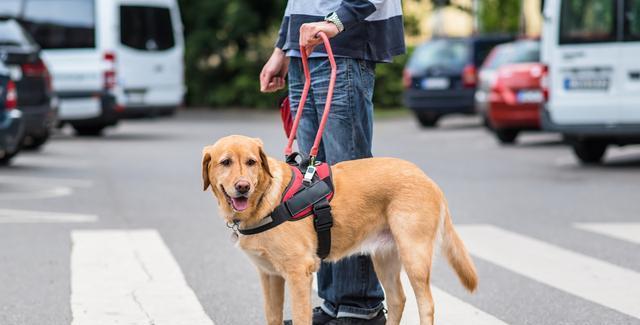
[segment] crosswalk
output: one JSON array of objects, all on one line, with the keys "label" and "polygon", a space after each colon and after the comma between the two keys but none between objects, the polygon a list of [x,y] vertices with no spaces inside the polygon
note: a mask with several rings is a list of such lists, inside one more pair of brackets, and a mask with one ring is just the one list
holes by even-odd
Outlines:
[{"label": "crosswalk", "polygon": [[[104,324],[213,325],[210,315],[205,313],[201,304],[185,280],[181,270],[157,231],[148,229],[144,230],[78,230],[71,233],[73,245],[71,263],[72,288],[71,305],[73,318],[72,325]],[[473,257],[495,265],[511,272],[629,316],[640,324],[640,272],[626,268],[576,252],[515,232],[492,225],[481,224],[477,225],[461,225],[455,226]],[[436,324],[504,325],[509,323],[474,305],[447,292],[445,288],[431,286],[436,306]],[[620,240],[636,245],[640,243],[640,223],[577,223],[571,226],[587,232]],[[416,303],[407,277],[403,274],[402,279],[407,298],[402,325],[412,325],[419,323]]]}]

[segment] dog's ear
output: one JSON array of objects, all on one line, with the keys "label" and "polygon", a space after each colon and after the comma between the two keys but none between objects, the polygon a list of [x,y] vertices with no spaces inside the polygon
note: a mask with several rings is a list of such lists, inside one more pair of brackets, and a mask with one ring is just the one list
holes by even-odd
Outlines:
[{"label": "dog's ear", "polygon": [[258,145],[259,149],[259,153],[262,167],[267,174],[271,177],[273,178],[273,176],[270,170],[269,164],[268,163],[268,159],[265,153],[263,148],[263,144],[262,140],[258,138],[254,138],[254,140]]},{"label": "dog's ear", "polygon": [[202,165],[203,190],[204,191],[206,191],[211,184],[209,177],[209,166],[211,159],[211,154],[205,151],[203,154]]}]

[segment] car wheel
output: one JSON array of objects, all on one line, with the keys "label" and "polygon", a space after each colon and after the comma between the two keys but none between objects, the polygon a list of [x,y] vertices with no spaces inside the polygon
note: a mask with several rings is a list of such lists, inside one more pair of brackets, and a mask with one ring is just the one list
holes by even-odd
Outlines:
[{"label": "car wheel", "polygon": [[416,116],[421,126],[427,128],[432,128],[437,126],[437,123],[440,117],[440,116],[434,114],[424,113],[416,113]]},{"label": "car wheel", "polygon": [[0,159],[0,166],[6,166],[10,165],[11,161],[20,151],[22,147],[23,146],[19,145],[18,146],[14,151],[7,153],[1,158]]},{"label": "car wheel", "polygon": [[601,162],[603,158],[607,148],[608,144],[603,141],[591,140],[574,140],[572,144],[573,149],[575,154],[578,158],[583,164],[596,164]]},{"label": "car wheel", "polygon": [[49,131],[44,132],[46,133],[36,136],[31,136],[26,139],[23,142],[23,148],[29,150],[37,150],[41,148],[48,140],[50,136],[50,135]]},{"label": "car wheel", "polygon": [[497,138],[501,144],[511,144],[515,143],[515,141],[519,133],[519,130],[507,129],[495,129],[494,132]]},{"label": "car wheel", "polygon": [[72,126],[78,136],[101,136],[103,131],[106,126],[104,125],[76,125],[72,124]]}]

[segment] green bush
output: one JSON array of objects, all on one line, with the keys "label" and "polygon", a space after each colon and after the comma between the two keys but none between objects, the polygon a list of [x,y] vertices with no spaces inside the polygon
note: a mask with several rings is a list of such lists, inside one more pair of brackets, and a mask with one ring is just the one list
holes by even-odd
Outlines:
[{"label": "green bush", "polygon": [[[185,73],[187,88],[187,104],[191,106],[220,107],[275,107],[277,98],[284,94],[263,94],[259,92],[259,72],[273,50],[276,36],[283,14],[286,1],[272,0],[253,1],[249,0],[179,0],[185,29]],[[402,70],[406,61],[406,56],[399,56],[390,64],[378,64],[374,100],[376,107],[401,107],[402,81]]]}]

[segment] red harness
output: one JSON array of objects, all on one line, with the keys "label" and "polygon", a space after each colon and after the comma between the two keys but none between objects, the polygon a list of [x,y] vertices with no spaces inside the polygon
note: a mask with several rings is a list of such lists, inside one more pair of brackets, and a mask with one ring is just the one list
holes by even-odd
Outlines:
[{"label": "red harness", "polygon": [[[283,194],[281,203],[287,202],[292,199],[296,193],[300,192],[306,188],[303,184],[303,173],[297,166],[290,166],[293,174],[290,182]],[[331,173],[329,165],[326,163],[320,163],[316,168],[317,181],[324,181],[328,183],[331,183]],[[312,212],[313,205],[310,205],[302,211],[291,216],[291,219],[296,220],[309,216]],[[331,185],[331,192],[323,197],[330,202],[333,197],[333,186]]]}]

